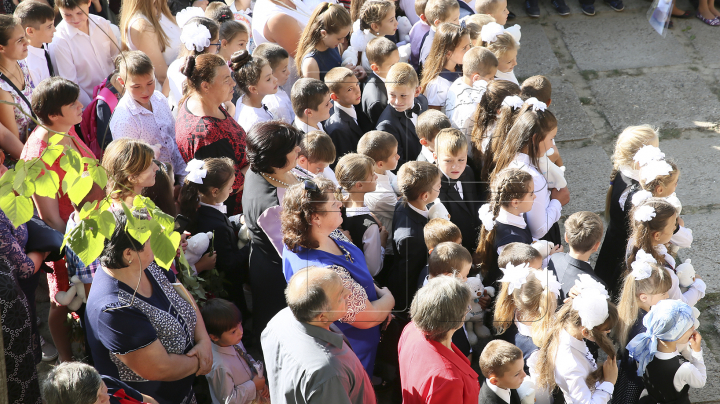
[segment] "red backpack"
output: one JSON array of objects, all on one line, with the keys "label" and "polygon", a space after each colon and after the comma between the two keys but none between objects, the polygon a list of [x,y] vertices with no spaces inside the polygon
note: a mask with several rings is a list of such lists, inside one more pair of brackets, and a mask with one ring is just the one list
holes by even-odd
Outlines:
[{"label": "red backpack", "polygon": [[81,125],[82,139],[98,159],[102,159],[104,151],[98,140],[98,136],[102,136],[105,134],[97,134],[97,105],[99,100],[105,101],[110,108],[112,113],[118,104],[118,97],[106,86],[107,78],[102,83],[95,87],[93,91],[93,99],[85,109],[83,113]]}]

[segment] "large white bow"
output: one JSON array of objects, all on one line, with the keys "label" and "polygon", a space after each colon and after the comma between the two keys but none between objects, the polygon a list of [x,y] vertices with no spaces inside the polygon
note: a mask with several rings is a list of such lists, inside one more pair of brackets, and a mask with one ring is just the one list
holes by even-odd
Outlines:
[{"label": "large white bow", "polygon": [[187,174],[186,179],[194,183],[199,184],[203,184],[203,180],[207,174],[207,170],[203,169],[204,163],[202,160],[192,159],[186,166],[186,171],[188,171],[188,176]]}]

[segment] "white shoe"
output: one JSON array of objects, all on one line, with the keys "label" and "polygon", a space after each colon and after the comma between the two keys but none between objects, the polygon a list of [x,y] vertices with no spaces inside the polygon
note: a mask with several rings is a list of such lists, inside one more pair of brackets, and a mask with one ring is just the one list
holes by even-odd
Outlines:
[{"label": "white shoe", "polygon": [[46,362],[50,362],[58,358],[59,353],[55,347],[51,344],[45,341],[41,335],[40,337],[40,341],[42,353],[42,361]]}]

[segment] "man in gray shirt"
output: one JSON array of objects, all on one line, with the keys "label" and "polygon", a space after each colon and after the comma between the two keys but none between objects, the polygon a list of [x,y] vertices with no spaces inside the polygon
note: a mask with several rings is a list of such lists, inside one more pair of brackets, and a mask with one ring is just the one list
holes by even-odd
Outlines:
[{"label": "man in gray shirt", "polygon": [[361,404],[375,404],[376,400],[371,382],[360,361],[343,338],[343,334],[332,324],[346,314],[346,300],[350,292],[343,286],[341,278],[329,268],[308,267],[294,274],[284,292],[289,307],[282,310],[269,322],[261,337],[261,342],[265,360],[272,404],[301,404],[305,403],[340,404],[344,403]]}]

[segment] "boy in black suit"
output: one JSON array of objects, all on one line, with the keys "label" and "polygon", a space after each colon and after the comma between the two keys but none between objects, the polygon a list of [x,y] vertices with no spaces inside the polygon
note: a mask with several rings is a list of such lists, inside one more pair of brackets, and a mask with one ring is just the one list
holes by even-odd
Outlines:
[{"label": "boy in black suit", "polygon": [[416,159],[422,148],[416,133],[416,126],[419,115],[428,109],[427,99],[421,94],[418,77],[412,66],[406,63],[398,63],[390,68],[386,81],[386,87],[388,91],[388,99],[389,103],[381,115],[377,126],[377,130],[385,131],[395,136],[398,141],[399,166],[408,161]]},{"label": "boy in black suit", "polygon": [[435,154],[437,164],[442,174],[442,182],[439,197],[447,209],[450,215],[450,220],[460,228],[463,239],[463,246],[470,251],[476,251],[480,222],[478,211],[480,204],[478,200],[473,171],[467,164],[467,139],[460,130],[451,128],[441,130],[435,138]]},{"label": "boy in black suit", "polygon": [[482,373],[486,378],[480,390],[479,404],[520,404],[521,400],[517,390],[521,386],[526,374],[523,369],[524,365],[523,354],[519,348],[504,340],[494,340],[487,344],[480,356],[479,365]]},{"label": "boy in black suit", "polygon": [[433,154],[435,150],[435,138],[440,130],[453,127],[448,117],[439,110],[429,109],[421,114],[418,118],[418,122],[416,130],[420,143],[422,146],[421,152],[417,157],[417,161],[426,161],[435,164],[436,160]]},{"label": "boy in black suit", "polygon": [[587,274],[600,283],[605,284],[595,273],[594,269],[588,262],[591,255],[598,250],[603,234],[603,222],[599,215],[585,210],[571,215],[565,222],[565,240],[568,244],[570,249],[569,253],[555,253],[550,256],[548,268],[554,272],[562,286],[559,301],[565,300],[580,274]]},{"label": "boy in black suit", "polygon": [[[345,67],[336,67],[326,73],[324,80],[330,91],[334,106],[333,113],[324,125],[325,131],[330,137],[335,146],[337,159],[348,153],[356,153],[359,139],[367,132],[373,130],[374,126],[358,106],[361,101],[361,93],[358,81],[352,70]],[[335,163],[329,166],[334,169]]]},{"label": "boy in black suit", "polygon": [[395,309],[399,312],[407,313],[417,288],[417,281],[420,273],[428,261],[428,255],[423,253],[426,249],[424,238],[424,227],[428,222],[429,212],[427,206],[438,197],[440,186],[440,172],[436,166],[426,162],[411,161],[401,167],[398,174],[398,186],[402,193],[402,198],[395,207],[392,226],[393,230],[393,250],[397,264],[389,276],[388,287],[395,298]]},{"label": "boy in black suit", "polygon": [[385,81],[389,69],[395,64],[399,62],[399,52],[396,44],[383,36],[370,41],[367,45],[365,53],[368,59],[372,72],[368,77],[363,85],[362,94],[362,110],[371,121],[374,127],[376,126],[382,113],[388,104],[388,99]]}]

